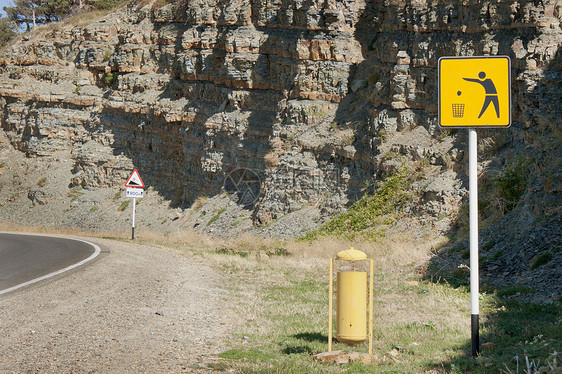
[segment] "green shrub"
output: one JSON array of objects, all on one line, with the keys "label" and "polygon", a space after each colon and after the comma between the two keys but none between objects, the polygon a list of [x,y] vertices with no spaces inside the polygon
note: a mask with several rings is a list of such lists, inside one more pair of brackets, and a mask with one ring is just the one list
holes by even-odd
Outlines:
[{"label": "green shrub", "polygon": [[371,84],[376,84],[379,80],[380,79],[379,76],[378,71],[374,71],[368,76],[367,81]]},{"label": "green shrub", "polygon": [[171,203],[172,206],[177,206],[181,205],[184,201],[184,191],[183,187],[181,187],[176,189],[172,198]]},{"label": "green shrub", "polygon": [[528,183],[528,171],[531,160],[521,157],[518,160],[506,167],[502,175],[492,180],[492,183],[495,188],[495,192],[499,199],[503,202],[502,206],[504,214],[510,211],[517,205],[519,200],[526,190]]},{"label": "green shrub", "polygon": [[549,262],[552,258],[552,254],[547,252],[539,255],[533,258],[530,265],[531,269],[536,269],[541,266]]},{"label": "green shrub", "polygon": [[483,246],[483,250],[486,251],[490,249],[495,246],[496,242],[494,241],[492,241],[487,243]]},{"label": "green shrub", "polygon": [[37,183],[39,185],[37,186],[44,187],[47,183],[47,178],[45,177],[43,177],[39,179]]},{"label": "green shrub", "polygon": [[496,251],[492,257],[492,260],[496,260],[503,254],[503,250],[499,250],[497,251]]},{"label": "green shrub", "polygon": [[112,54],[113,53],[109,50],[106,50],[105,52],[104,50],[103,61],[107,61],[111,58]]},{"label": "green shrub", "polygon": [[115,73],[107,72],[109,73],[105,73],[103,77],[104,82],[108,85],[112,85],[116,82],[117,76],[117,74]]},{"label": "green shrub", "polygon": [[13,26],[12,28],[11,20],[6,17],[0,17],[0,48],[1,48],[7,45],[17,34],[17,33],[13,31]]}]

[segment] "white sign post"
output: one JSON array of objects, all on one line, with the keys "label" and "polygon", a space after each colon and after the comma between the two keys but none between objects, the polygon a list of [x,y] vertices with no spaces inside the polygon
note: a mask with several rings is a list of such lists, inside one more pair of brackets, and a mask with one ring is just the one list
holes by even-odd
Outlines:
[{"label": "white sign post", "polygon": [[470,271],[471,312],[471,342],[472,356],[477,357],[480,351],[479,346],[479,264],[478,241],[478,191],[477,168],[477,135],[476,128],[508,128],[511,124],[511,86],[510,59],[506,56],[480,56],[462,57],[440,57],[438,64],[438,124],[443,128],[467,128],[469,139],[469,173]]},{"label": "white sign post", "polygon": [[470,281],[471,303],[471,346],[472,356],[475,357],[479,355],[479,262],[478,239],[478,189],[477,166],[477,130],[472,128],[468,130],[469,140],[469,217],[470,231],[469,235],[470,245]]},{"label": "white sign post", "polygon": [[135,216],[136,202],[136,198],[142,198],[144,195],[144,184],[137,170],[135,169],[130,176],[124,186],[127,187],[126,194],[127,197],[133,197],[132,224],[132,241],[135,237],[134,233],[135,225]]}]

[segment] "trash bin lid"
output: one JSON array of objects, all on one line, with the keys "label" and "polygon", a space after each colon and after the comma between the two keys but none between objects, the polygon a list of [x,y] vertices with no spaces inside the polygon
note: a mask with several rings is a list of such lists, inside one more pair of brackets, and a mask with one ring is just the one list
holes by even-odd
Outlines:
[{"label": "trash bin lid", "polygon": [[363,251],[356,250],[352,247],[351,247],[347,250],[345,250],[338,253],[336,257],[337,260],[344,260],[351,261],[364,260],[368,259],[366,253],[362,252]]}]

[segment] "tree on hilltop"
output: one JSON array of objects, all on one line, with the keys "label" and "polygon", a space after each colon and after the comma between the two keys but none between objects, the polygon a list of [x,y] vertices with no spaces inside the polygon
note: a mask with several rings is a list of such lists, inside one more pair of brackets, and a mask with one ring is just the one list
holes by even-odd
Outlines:
[{"label": "tree on hilltop", "polygon": [[39,21],[38,10],[39,6],[37,0],[15,0],[14,6],[8,7],[4,7],[4,11],[7,13],[7,18],[19,26],[25,24],[27,32],[31,29],[31,25],[35,26],[39,23],[43,23]]},{"label": "tree on hilltop", "polygon": [[71,4],[69,0],[48,0],[46,1],[41,1],[41,4],[39,8],[43,16],[45,23],[54,22],[61,20],[69,11]]},{"label": "tree on hilltop", "polygon": [[0,48],[4,47],[16,34],[16,33],[13,29],[13,23],[8,18],[4,17],[0,17]]},{"label": "tree on hilltop", "polygon": [[27,31],[39,24],[46,24],[59,21],[70,14],[75,10],[94,9],[92,8],[107,10],[111,9],[121,4],[123,0],[14,0],[14,5],[3,7],[8,19],[15,23],[18,27],[25,26]]}]

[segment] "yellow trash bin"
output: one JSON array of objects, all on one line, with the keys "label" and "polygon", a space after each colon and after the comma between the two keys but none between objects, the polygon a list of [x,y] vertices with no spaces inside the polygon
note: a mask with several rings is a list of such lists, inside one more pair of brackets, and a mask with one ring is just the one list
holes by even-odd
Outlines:
[{"label": "yellow trash bin", "polygon": [[336,337],[338,341],[348,344],[359,344],[367,339],[367,272],[337,272],[336,327]]},{"label": "yellow trash bin", "polygon": [[[369,354],[372,354],[372,343],[373,285],[373,260],[368,260],[364,252],[351,248],[337,254],[335,260],[345,261],[349,261],[343,270],[337,272],[336,285],[336,339],[341,342],[347,344],[358,344],[363,342],[369,337]],[[329,350],[331,350],[332,342],[332,318],[333,268],[333,258],[330,261],[329,307],[330,311],[329,318]],[[353,268],[354,264],[359,261],[369,261],[370,266],[369,289],[367,293],[367,272],[363,271],[347,271]],[[369,304],[367,309],[367,295],[369,295]],[[367,315],[369,319],[367,329]]]}]

